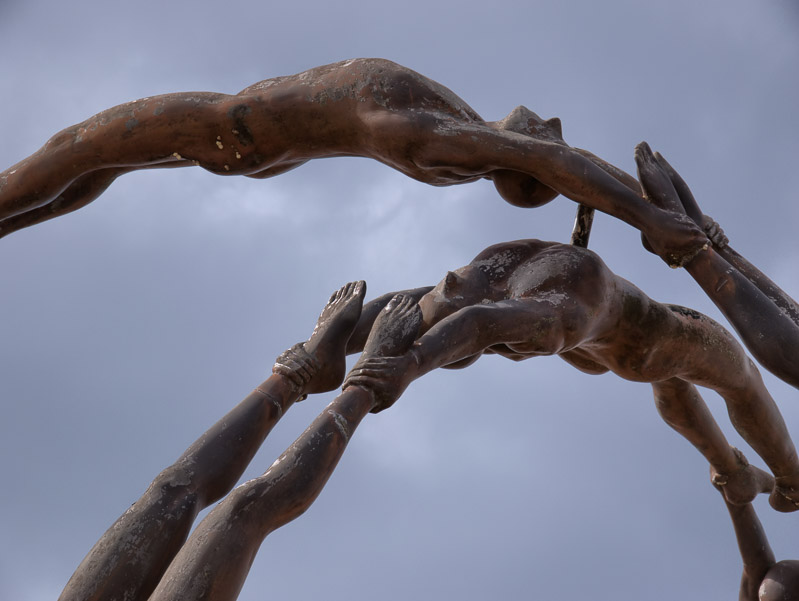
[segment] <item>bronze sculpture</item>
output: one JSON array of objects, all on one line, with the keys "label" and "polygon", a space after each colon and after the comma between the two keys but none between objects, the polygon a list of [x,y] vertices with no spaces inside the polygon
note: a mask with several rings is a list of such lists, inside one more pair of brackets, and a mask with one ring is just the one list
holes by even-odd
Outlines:
[{"label": "bronze sculpture", "polygon": [[[97,197],[118,175],[141,168],[198,165],[216,173],[268,177],[298,166],[311,158],[352,154],[373,157],[415,178],[440,186],[481,178],[490,178],[507,201],[522,206],[539,206],[559,192],[617,216],[642,229],[648,245],[671,264],[682,263],[722,308],[764,365],[796,386],[795,365],[789,356],[772,360],[774,349],[755,340],[762,327],[741,318],[764,299],[772,303],[763,320],[773,327],[785,312],[799,324],[794,300],[774,300],[769,282],[726,246],[721,231],[690,210],[689,191],[674,170],[659,156],[653,159],[642,151],[636,156],[644,189],[655,208],[640,203],[638,182],[589,153],[564,145],[557,120],[544,121],[521,106],[502,121],[488,124],[446,88],[387,61],[362,60],[330,65],[296,76],[261,82],[234,96],[194,94],[145,99],[105,112],[52,138],[43,150],[0,175],[0,236],[78,208]],[[753,476],[742,458],[724,442],[694,387],[681,377],[653,384],[659,409],[669,423],[689,438],[713,464],[726,501],[744,505],[765,486],[772,492],[772,503],[781,510],[793,510],[797,498],[795,454],[768,395],[746,367],[741,381],[716,383],[720,387],[741,385],[755,391],[757,416],[739,420],[779,477],[776,482]],[[374,381],[399,360],[374,359],[363,363],[350,382],[383,390],[383,406],[389,403],[386,383]],[[283,356],[286,378],[295,380],[314,371],[313,363],[297,348]],[[604,369],[590,340],[587,348],[563,351],[571,362],[583,370]],[[718,288],[719,273],[730,266],[758,288],[754,294],[738,285]],[[573,292],[580,303],[584,289],[547,289],[544,301],[558,311]],[[340,348],[320,362],[332,383],[343,376]],[[699,229],[675,214],[686,213],[697,225],[705,227],[716,249],[696,255],[705,240]],[[365,339],[372,321],[361,318],[346,348],[357,349],[354,339]],[[704,319],[684,309],[671,310],[683,326]],[[716,343],[737,357],[735,366],[744,365],[738,350],[725,347],[724,337],[710,326]],[[328,388],[318,382],[318,378],[294,384],[312,392]],[[730,406],[734,413],[750,409],[736,397]],[[585,301],[594,309],[607,300],[594,297]],[[783,348],[797,348],[790,332]],[[359,397],[358,388],[349,386],[347,398]],[[668,173],[669,185],[656,172],[656,167]],[[519,354],[516,347],[508,356],[543,352],[539,349]],[[165,145],[175,143],[177,149],[165,155]],[[289,129],[280,119],[304,126]],[[260,111],[267,115],[261,122],[251,115]],[[419,298],[428,290],[418,289],[410,298]],[[220,125],[217,137],[205,130]],[[572,313],[578,323],[586,314]],[[380,308],[384,300],[366,307]],[[666,339],[675,332],[665,327]]]},{"label": "bronze sculpture", "polygon": [[572,148],[563,141],[559,119],[544,120],[520,106],[499,122],[486,122],[460,98],[441,85],[395,63],[380,59],[357,59],[315,68],[300,74],[261,81],[235,95],[204,93],[171,94],[143,99],[112,108],[53,136],[40,150],[0,174],[0,236],[80,208],[98,197],[119,175],[140,169],[198,165],[216,174],[266,178],[288,171],[311,159],[338,156],[361,156],[376,159],[417,180],[440,186],[491,178],[504,199],[518,206],[535,207],[552,200],[558,193],[614,216],[641,230],[664,260],[679,266],[706,245],[706,237],[691,220],[663,219],[663,211],[643,201],[632,178],[588,152]]}]

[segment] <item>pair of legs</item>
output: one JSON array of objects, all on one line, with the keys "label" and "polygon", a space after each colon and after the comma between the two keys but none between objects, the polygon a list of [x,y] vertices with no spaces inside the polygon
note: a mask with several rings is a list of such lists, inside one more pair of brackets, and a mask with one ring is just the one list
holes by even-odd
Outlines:
[{"label": "pair of legs", "polygon": [[644,201],[630,177],[589,153],[568,147],[562,138],[558,119],[545,121],[521,106],[500,122],[487,122],[449,89],[393,62],[377,59],[359,59],[320,67],[296,75],[263,81],[233,95],[210,93],[178,93],[146,98],[108,109],[53,136],[40,150],[0,174],[0,235],[70,212],[94,200],[121,174],[140,169],[198,165],[217,174],[264,178],[280,174],[311,159],[338,156],[361,156],[376,159],[416,179],[435,185],[447,185],[491,178],[502,196],[515,205],[533,207],[547,202],[559,194],[615,216],[645,232],[661,255],[671,262],[683,263],[707,241],[704,235],[690,220],[664,220],[660,210]]},{"label": "pair of legs", "polygon": [[726,238],[712,219],[703,215],[686,183],[661,155],[653,155],[646,143],[636,147],[636,159],[640,180],[647,197],[655,204],[672,212],[681,212],[706,228],[714,241],[713,247],[698,255],[684,267],[729,321],[758,362],[775,375],[795,387],[799,388],[799,304],[767,277],[728,245]]},{"label": "pair of legs", "polygon": [[[348,284],[330,298],[310,339],[279,356],[273,375],[190,446],[177,462],[159,474],[141,498],[112,525],[86,556],[61,594],[60,601],[83,601],[115,599],[142,600],[235,600],[261,543],[268,533],[301,515],[317,497],[335,467],[357,425],[374,406],[374,395],[364,387],[352,386],[339,395],[264,474],[234,489],[198,526],[194,533],[186,540],[197,513],[229,492],[275,423],[303,394],[335,389],[344,377],[345,347],[361,314],[365,284]],[[412,298],[396,297],[377,316],[374,329],[365,343],[364,357],[403,353],[413,341],[419,321],[418,308]]]}]

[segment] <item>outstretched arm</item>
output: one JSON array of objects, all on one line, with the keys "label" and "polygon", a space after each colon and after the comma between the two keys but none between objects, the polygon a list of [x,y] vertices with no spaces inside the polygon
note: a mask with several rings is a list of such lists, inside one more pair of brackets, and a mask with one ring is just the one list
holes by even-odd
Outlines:
[{"label": "outstretched arm", "polygon": [[419,300],[433,288],[433,286],[429,286],[398,292],[394,292],[383,295],[363,305],[363,307],[360,318],[347,344],[346,350],[346,354],[349,355],[362,352],[367,339],[375,321],[381,310],[384,309],[391,299],[398,295],[409,298],[418,303]]},{"label": "outstretched arm", "polygon": [[[799,364],[796,360],[796,350],[799,346],[799,304],[729,246],[718,247],[714,245],[685,265],[686,269],[730,322],[749,350],[764,367],[793,386],[799,388]],[[684,181],[662,157],[653,155],[647,145],[641,144],[636,149],[636,160],[642,185],[648,196],[654,203],[682,209],[692,218],[708,224]]]},{"label": "outstretched arm", "polygon": [[540,354],[555,354],[563,347],[565,323],[576,330],[582,320],[558,316],[550,303],[533,299],[512,299],[491,304],[467,306],[439,321],[417,340],[409,352],[400,357],[378,358],[360,362],[349,375],[344,385],[357,384],[368,386],[375,391],[378,399],[378,411],[389,407],[402,393],[412,381],[435,369],[466,361],[479,355],[494,345],[510,345],[524,343],[526,349],[533,349]]}]

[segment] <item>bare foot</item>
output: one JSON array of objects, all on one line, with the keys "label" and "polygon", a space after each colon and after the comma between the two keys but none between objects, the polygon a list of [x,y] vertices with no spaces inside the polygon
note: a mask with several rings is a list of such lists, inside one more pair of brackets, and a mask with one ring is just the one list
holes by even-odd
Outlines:
[{"label": "bare foot", "polygon": [[634,156],[636,161],[638,177],[644,192],[645,197],[653,204],[659,208],[681,214],[686,214],[679,196],[668,174],[657,160],[647,142],[641,142],[635,148]]},{"label": "bare foot", "polygon": [[741,451],[733,447],[733,451],[739,464],[739,469],[729,475],[721,474],[711,466],[711,481],[722,493],[728,502],[734,505],[743,505],[752,501],[760,493],[771,493],[774,486],[774,478],[768,473],[754,466],[750,465]]},{"label": "bare foot", "polygon": [[697,224],[701,225],[703,214],[696,201],[688,185],[680,175],[663,156],[660,152],[655,152],[655,158],[668,175],[678,195],[683,208],[686,214]]},{"label": "bare foot", "polygon": [[[415,299],[402,295],[396,295],[377,316],[365,345],[363,352],[350,374],[359,373],[361,367],[376,359],[403,356],[410,350],[418,334],[422,318],[421,312]],[[348,385],[358,385],[371,389],[375,397],[375,405],[371,412],[376,413],[392,405],[402,391],[391,387],[384,391],[378,386],[368,385],[365,379],[349,382],[349,378],[344,384],[345,389]]]},{"label": "bare foot", "polygon": [[324,308],[308,341],[303,344],[304,350],[313,358],[318,369],[304,389],[304,393],[319,393],[334,390],[342,383],[346,370],[346,345],[359,319],[366,290],[366,283],[362,281],[348,283],[332,294],[327,304]]},{"label": "bare foot", "polygon": [[770,505],[776,510],[782,512],[791,512],[799,510],[799,475],[781,476],[775,478],[776,482],[772,493],[769,498]]},{"label": "bare foot", "polygon": [[[707,249],[709,245],[705,236],[696,223],[687,215],[680,197],[667,170],[654,155],[646,142],[642,142],[635,147],[635,157],[640,182],[645,196],[653,205],[672,214],[669,218],[665,213],[663,219],[656,230],[648,230],[641,237],[644,247],[649,251],[657,254],[673,268],[684,266],[703,250]],[[687,236],[682,246],[666,250],[663,237],[669,229],[683,229],[687,235],[689,229],[694,229],[692,242]]]}]

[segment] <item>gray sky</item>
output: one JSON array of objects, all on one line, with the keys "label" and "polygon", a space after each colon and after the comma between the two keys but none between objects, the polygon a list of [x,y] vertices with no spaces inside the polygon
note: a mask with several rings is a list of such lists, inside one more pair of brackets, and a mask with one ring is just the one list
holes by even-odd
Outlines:
[{"label": "gray sky", "polygon": [[[365,159],[321,160],[269,181],[216,177],[198,169],[128,174],[90,207],[0,240],[1,397],[5,416],[0,422],[0,598],[21,601],[53,600],[95,540],[192,441],[267,375],[275,355],[309,333],[328,294],[349,280],[366,279],[370,295],[433,283],[491,243],[528,237],[567,241],[575,208],[566,198],[526,212],[502,203],[489,183],[433,189]],[[793,0],[644,3],[628,1],[496,2],[484,10],[455,2],[343,3],[170,2],[31,2],[0,0],[0,170],[38,149],[53,133],[114,104],[163,92],[205,90],[234,93],[253,82],[356,56],[381,56],[410,67],[450,87],[487,119],[498,119],[521,103],[545,117],[561,116],[566,140],[634,173],[633,146],[645,138],[682,172],[703,208],[723,225],[735,247],[797,297],[799,142],[799,13]],[[308,513],[265,540],[240,600],[377,599],[733,599],[741,571],[731,525],[701,456],[657,417],[649,385],[581,374],[555,357],[515,364],[491,356],[464,371],[435,373],[417,382],[394,408],[364,421],[324,492]],[[659,300],[684,304],[724,321],[687,274],[644,252],[632,227],[598,215],[591,245],[613,269]],[[261,473],[332,396],[298,404],[272,433],[244,478]],[[756,504],[778,558],[799,558],[797,515],[775,514],[763,499]],[[795,438],[799,437],[799,392],[764,374]],[[721,399],[709,391],[704,395],[732,443],[743,447],[753,464],[764,465],[732,430]]]}]

